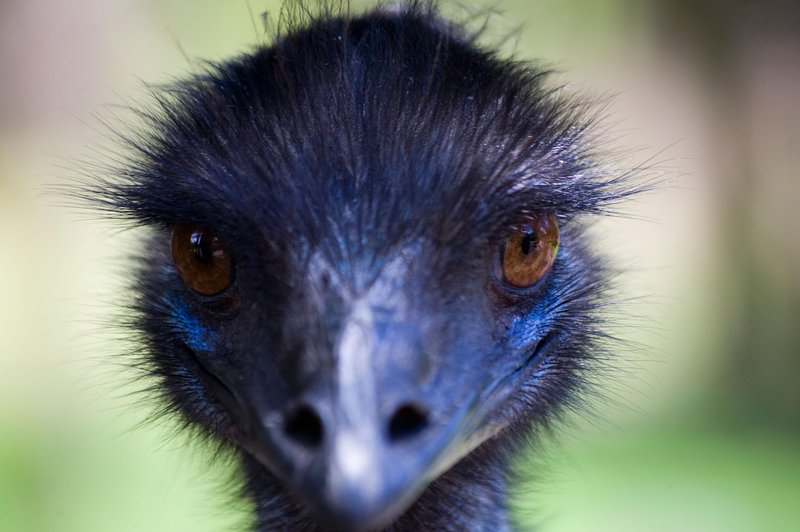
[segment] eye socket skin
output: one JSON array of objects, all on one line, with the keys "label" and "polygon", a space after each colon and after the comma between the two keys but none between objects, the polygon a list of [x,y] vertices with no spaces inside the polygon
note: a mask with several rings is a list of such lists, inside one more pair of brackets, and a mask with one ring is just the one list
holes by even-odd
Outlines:
[{"label": "eye socket skin", "polygon": [[519,288],[527,288],[537,283],[551,267],[555,260],[559,245],[559,234],[555,216],[551,214],[533,215],[514,230],[505,240],[501,249],[502,273],[503,281],[512,286]]},{"label": "eye socket skin", "polygon": [[231,258],[222,245],[219,239],[209,230],[200,226],[185,224],[178,224],[173,229],[171,240],[171,250],[173,261],[181,278],[188,287],[199,294],[206,296],[212,296],[220,293],[230,285],[233,271]]}]

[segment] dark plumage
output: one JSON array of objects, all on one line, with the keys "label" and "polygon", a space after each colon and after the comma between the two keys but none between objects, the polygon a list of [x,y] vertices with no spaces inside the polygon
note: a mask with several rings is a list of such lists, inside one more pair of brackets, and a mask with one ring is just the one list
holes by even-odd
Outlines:
[{"label": "dark plumage", "polygon": [[214,440],[238,452],[261,529],[501,530],[508,527],[505,478],[510,454],[575,396],[598,348],[606,274],[602,263],[585,244],[581,219],[630,193],[619,177],[606,173],[591,155],[585,106],[545,86],[546,72],[480,48],[468,31],[440,19],[428,4],[413,4],[352,17],[332,10],[294,22],[268,45],[157,92],[157,105],[141,113],[147,127],[125,139],[132,154],[111,178],[95,180],[81,191],[104,210],[150,228],[144,259],[136,272],[133,328],[139,332],[143,361],[166,405]]}]

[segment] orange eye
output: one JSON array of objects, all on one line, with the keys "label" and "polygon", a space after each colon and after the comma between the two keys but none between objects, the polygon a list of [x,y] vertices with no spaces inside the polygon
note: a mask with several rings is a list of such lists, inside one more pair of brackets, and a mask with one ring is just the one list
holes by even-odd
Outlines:
[{"label": "orange eye", "polygon": [[551,215],[534,215],[528,219],[526,223],[518,226],[505,240],[502,250],[502,268],[503,280],[510,285],[521,288],[530,287],[540,280],[553,264],[556,256],[559,244],[559,236],[555,216]]},{"label": "orange eye", "polygon": [[216,237],[208,230],[199,226],[185,225],[178,225],[173,228],[171,243],[171,250],[174,263],[183,281],[192,289],[199,294],[208,296],[218,294],[230,285],[232,278],[232,263],[230,257]]}]

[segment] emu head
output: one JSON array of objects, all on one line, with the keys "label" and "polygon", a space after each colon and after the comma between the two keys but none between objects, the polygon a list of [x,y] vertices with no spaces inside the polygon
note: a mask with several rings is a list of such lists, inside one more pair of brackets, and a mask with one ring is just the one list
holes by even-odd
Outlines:
[{"label": "emu head", "polygon": [[[626,194],[591,158],[583,107],[544,85],[546,73],[480,48],[466,32],[439,19],[429,8],[411,7],[391,11],[379,10],[354,18],[321,15],[291,29],[272,43],[158,92],[156,108],[140,112],[148,127],[126,140],[134,153],[113,178],[97,180],[87,191],[101,207],[151,229],[136,277],[135,325],[141,333],[147,367],[168,404],[219,442],[237,449],[249,464],[250,485],[285,502],[308,522],[360,529],[387,526],[425,501],[425,489],[470,454],[490,467],[501,467],[510,448],[571,398],[591,357],[600,328],[595,311],[602,299],[603,266],[584,244],[582,218]],[[265,495],[257,504],[267,509],[271,499]]]}]

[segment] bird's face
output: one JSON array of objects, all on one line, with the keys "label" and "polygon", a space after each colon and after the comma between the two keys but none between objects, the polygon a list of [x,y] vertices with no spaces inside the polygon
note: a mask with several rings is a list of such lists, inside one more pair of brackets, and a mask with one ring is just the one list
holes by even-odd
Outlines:
[{"label": "bird's face", "polygon": [[158,96],[158,110],[141,113],[154,135],[128,140],[136,153],[116,182],[101,179],[89,192],[103,207],[154,228],[137,279],[136,325],[143,333],[148,367],[171,405],[190,421],[254,459],[318,520],[360,530],[385,526],[408,508],[433,480],[488,439],[499,439],[543,420],[575,387],[597,329],[592,315],[603,283],[602,267],[584,245],[579,217],[623,196],[586,155],[580,109],[541,87],[543,73],[499,60],[448,34],[445,27],[422,16],[399,20],[382,14],[293,34],[269,48],[217,67]]},{"label": "bird's face", "polygon": [[[278,242],[257,229],[258,222],[218,230],[188,222],[175,224],[152,244],[163,249],[154,267],[161,275],[147,275],[161,316],[150,321],[156,351],[170,353],[184,369],[174,390],[185,409],[254,457],[327,520],[365,529],[386,524],[408,507],[429,483],[481,443],[505,429],[547,381],[547,368],[555,367],[562,333],[556,296],[573,273],[556,259],[560,239],[555,215],[526,213],[493,227],[455,233],[455,239],[443,239],[433,219],[416,235],[399,227],[394,234],[370,235],[342,218],[305,236],[293,232],[290,241]],[[359,241],[346,240],[356,233]]]}]

